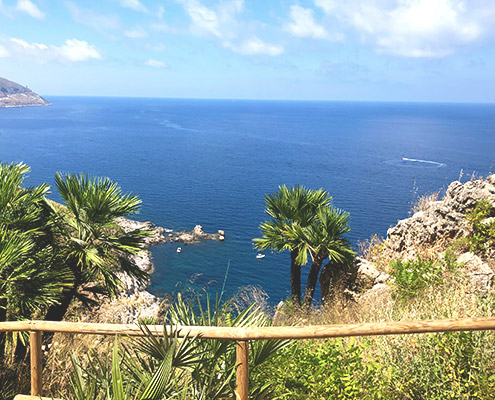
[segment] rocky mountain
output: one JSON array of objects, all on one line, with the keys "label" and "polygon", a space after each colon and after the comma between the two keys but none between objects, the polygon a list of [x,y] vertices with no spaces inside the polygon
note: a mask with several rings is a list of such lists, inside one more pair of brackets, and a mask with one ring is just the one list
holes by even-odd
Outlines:
[{"label": "rocky mountain", "polygon": [[0,107],[24,107],[35,106],[50,105],[50,103],[26,87],[0,77]]}]

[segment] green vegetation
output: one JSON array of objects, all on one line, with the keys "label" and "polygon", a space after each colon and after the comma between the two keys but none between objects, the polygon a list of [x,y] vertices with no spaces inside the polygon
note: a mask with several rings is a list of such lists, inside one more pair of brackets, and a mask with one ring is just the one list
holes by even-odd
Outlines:
[{"label": "green vegetation", "polygon": [[382,368],[380,364],[363,359],[363,348],[368,347],[367,343],[358,344],[353,340],[346,342],[340,339],[335,340],[303,341],[293,343],[261,368],[255,370],[252,379],[255,381],[270,382],[274,389],[274,395],[279,399],[304,400],[309,398],[314,399],[376,399],[382,383]]},{"label": "green vegetation", "polygon": [[[338,273],[350,265],[354,254],[348,241],[344,236],[349,230],[348,220],[349,214],[330,206],[331,198],[327,192],[321,189],[316,191],[300,186],[289,188],[280,185],[279,190],[265,197],[266,212],[272,219],[261,224],[260,229],[263,237],[253,240],[256,248],[263,250],[269,249],[279,252],[289,250],[291,254],[291,283],[292,303],[297,306],[301,303],[301,266],[307,264],[309,255],[312,262],[304,297],[304,305],[306,309],[311,307],[316,286],[321,271],[320,283],[322,290],[322,301],[328,300],[330,280],[334,277],[338,277]],[[327,258],[329,262],[322,268],[322,264]]]},{"label": "green vegetation", "polygon": [[[72,356],[73,371],[69,387],[70,398],[78,400],[97,399],[119,400],[136,399],[176,399],[216,400],[234,399],[236,362],[235,351],[235,342],[223,340],[202,340],[196,337],[177,338],[177,331],[167,334],[165,330],[161,338],[153,337],[142,325],[144,337],[125,341],[118,350],[117,341],[113,347],[111,363],[98,355],[89,356],[83,363],[78,357]],[[198,304],[199,312],[194,311],[194,306],[183,301],[180,296],[171,308],[166,321],[175,326],[180,325],[245,327],[269,325],[269,319],[257,308],[251,306],[234,316],[231,311],[229,303],[221,304],[211,304],[208,299],[205,305]],[[287,341],[260,341],[252,343],[250,350],[251,368],[258,368],[276,353],[287,345]],[[261,399],[268,397],[271,390],[269,386],[263,382],[253,382],[250,388],[250,399]]]},{"label": "green vegetation", "polygon": [[[108,179],[95,179],[82,175],[56,174],[57,189],[65,205],[56,204],[46,199],[50,189],[46,184],[28,188],[21,187],[29,169],[25,164],[0,164],[0,321],[34,319],[61,320],[73,300],[77,299],[87,305],[94,304],[99,295],[114,296],[121,284],[115,272],[120,271],[141,280],[146,278],[146,274],[129,262],[128,255],[137,253],[143,246],[143,240],[149,234],[144,231],[124,232],[116,223],[116,218],[138,211],[140,200],[134,195],[123,194],[119,187]],[[0,371],[6,371],[8,364],[14,369],[20,368],[26,354],[25,335],[0,335]],[[0,388],[4,379],[8,372],[0,373]]]},{"label": "green vegetation", "polygon": [[495,208],[486,199],[478,202],[473,210],[466,214],[466,220],[471,224],[472,234],[460,241],[468,246],[469,251],[478,252],[485,250],[487,246],[493,245],[495,242],[495,217]]},{"label": "green vegetation", "polygon": [[459,266],[455,259],[455,255],[450,251],[446,251],[444,255],[443,259],[431,258],[424,260],[418,256],[416,260],[408,260],[404,261],[398,260],[392,260],[390,267],[390,274],[394,279],[392,285],[395,290],[395,294],[400,300],[412,296],[420,295],[426,288],[439,286],[443,281],[445,276],[455,271]]},{"label": "green vegetation", "polygon": [[[392,279],[390,293],[361,298],[359,302],[330,301],[338,281],[351,264],[354,254],[345,236],[349,229],[348,214],[331,206],[331,197],[323,190],[314,191],[299,186],[289,189],[283,186],[266,198],[266,212],[272,219],[261,224],[262,238],[253,240],[257,249],[291,252],[291,299],[279,310],[277,318],[272,318],[272,311],[255,304],[244,306],[235,298],[223,303],[202,299],[193,305],[178,298],[168,309],[163,322],[172,326],[224,326],[235,327],[270,326],[274,320],[287,325],[351,323],[461,317],[495,316],[495,289],[477,295],[463,282],[462,267],[456,262],[455,246],[462,246],[481,255],[490,254],[495,243],[495,209],[487,202],[479,202],[467,216],[473,234],[446,246],[449,250],[440,256],[410,260],[393,260],[387,266]],[[121,283],[115,272],[122,271],[141,280],[146,276],[128,261],[128,256],[140,250],[147,232],[137,231],[126,233],[115,223],[115,218],[137,211],[140,202],[136,196],[122,193],[116,184],[107,179],[96,179],[80,175],[56,174],[56,187],[65,204],[61,205],[46,200],[50,188],[44,184],[26,189],[21,187],[29,168],[22,164],[0,164],[0,321],[19,319],[62,318],[74,299],[88,305],[96,304],[99,295],[115,296]],[[345,399],[400,400],[445,399],[478,400],[495,399],[495,332],[487,331],[322,340],[276,341],[250,341],[250,374],[250,399]],[[79,400],[119,400],[168,399],[225,400],[235,398],[235,342],[188,337],[178,339],[177,330],[156,338],[142,325],[144,337],[138,338],[96,339],[81,345],[78,337],[58,335],[51,348],[47,347],[45,371],[50,372],[45,389],[47,395]],[[11,399],[15,393],[28,392],[24,335],[0,335],[0,400]],[[367,250],[372,258],[387,260],[386,245],[375,237]],[[302,309],[300,269],[312,259]],[[318,278],[324,303],[320,310],[311,307]],[[73,363],[67,368],[67,354]]]}]

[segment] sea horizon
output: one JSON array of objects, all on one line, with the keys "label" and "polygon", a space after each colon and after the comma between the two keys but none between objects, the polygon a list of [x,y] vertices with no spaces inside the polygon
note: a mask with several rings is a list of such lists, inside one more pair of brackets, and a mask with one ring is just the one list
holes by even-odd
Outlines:
[{"label": "sea horizon", "polygon": [[64,95],[40,94],[41,97],[45,98],[49,97],[60,98],[85,98],[108,99],[120,99],[177,100],[188,100],[195,101],[199,100],[212,101],[232,101],[261,102],[290,102],[313,103],[370,103],[399,104],[438,104],[481,105],[495,105],[495,102],[471,101],[440,101],[418,100],[411,101],[405,100],[355,100],[313,99],[291,99],[269,98],[252,98],[196,97],[174,97],[152,96],[138,96],[102,95]]}]

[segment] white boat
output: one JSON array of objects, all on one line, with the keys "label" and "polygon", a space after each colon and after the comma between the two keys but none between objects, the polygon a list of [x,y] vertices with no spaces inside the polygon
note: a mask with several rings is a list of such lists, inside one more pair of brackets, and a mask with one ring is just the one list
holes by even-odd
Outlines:
[{"label": "white boat", "polygon": [[181,253],[182,250],[181,247],[178,247],[177,249],[177,253]]},{"label": "white boat", "polygon": [[260,253],[259,252],[256,256],[257,259],[261,259],[265,257],[265,255]]}]

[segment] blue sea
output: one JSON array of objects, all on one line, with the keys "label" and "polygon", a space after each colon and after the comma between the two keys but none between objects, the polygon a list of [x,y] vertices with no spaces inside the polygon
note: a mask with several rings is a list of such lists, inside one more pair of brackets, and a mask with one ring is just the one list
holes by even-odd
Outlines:
[{"label": "blue sea", "polygon": [[0,162],[22,161],[33,167],[26,184],[53,183],[55,171],[83,172],[98,176],[107,176],[119,183],[124,190],[138,194],[143,201],[141,213],[132,218],[146,220],[175,231],[190,230],[197,224],[203,225],[206,232],[226,231],[226,242],[204,241],[199,244],[185,246],[179,255],[176,250],[178,244],[161,244],[152,248],[155,266],[149,290],[159,295],[181,291],[219,292],[224,284],[227,294],[234,294],[239,288],[249,285],[260,286],[268,295],[271,304],[289,296],[289,254],[266,254],[265,259],[257,259],[251,240],[259,235],[259,225],[264,219],[264,195],[273,191],[280,185],[301,185],[328,190],[333,197],[333,205],[351,212],[351,230],[349,237],[354,245],[374,234],[385,236],[388,228],[406,216],[417,195],[444,189],[462,173],[464,182],[474,173],[485,176],[495,169],[495,104],[479,104],[259,101],[121,98],[47,97],[54,104],[49,107],[0,109]]}]

